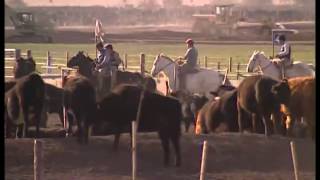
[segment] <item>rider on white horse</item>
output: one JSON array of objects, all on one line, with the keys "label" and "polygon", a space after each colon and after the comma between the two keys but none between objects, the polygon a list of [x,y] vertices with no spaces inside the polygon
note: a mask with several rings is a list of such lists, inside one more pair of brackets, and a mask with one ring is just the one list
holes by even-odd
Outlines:
[{"label": "rider on white horse", "polygon": [[190,38],[185,41],[185,42],[187,45],[187,50],[184,57],[180,57],[180,59],[187,60],[185,61],[187,62],[180,66],[179,71],[179,88],[180,90],[185,89],[186,74],[195,72],[197,64],[198,55],[198,51],[197,50],[194,46],[194,41]]},{"label": "rider on white horse", "polygon": [[275,57],[279,59],[273,59],[272,62],[277,65],[280,66],[280,71],[281,76],[280,79],[284,79],[285,77],[285,67],[290,66],[292,64],[291,57],[291,48],[290,44],[286,41],[286,38],[284,34],[280,35],[278,39],[281,46],[280,51]]}]

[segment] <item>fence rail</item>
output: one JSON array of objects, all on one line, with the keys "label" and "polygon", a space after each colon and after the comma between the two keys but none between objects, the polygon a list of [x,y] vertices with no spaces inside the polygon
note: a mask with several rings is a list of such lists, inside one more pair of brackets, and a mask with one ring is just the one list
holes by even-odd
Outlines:
[{"label": "fence rail", "polygon": [[[37,60],[36,64],[39,72],[45,74],[45,77],[49,77],[53,73],[53,77],[57,77],[55,75],[60,73],[61,67],[66,67],[67,62],[70,57],[70,54],[67,50],[64,55],[58,56],[58,52],[53,52],[47,51],[45,56],[37,56],[33,57],[30,49],[25,53],[21,53],[21,49],[5,49],[5,78],[8,78],[12,76],[11,70],[13,69],[12,63],[14,63],[14,60],[24,56],[28,57],[32,57]],[[204,56],[198,59],[199,65],[200,67],[205,68],[217,70],[219,72],[225,72],[225,69],[228,68],[228,75],[227,75],[229,79],[238,80],[243,77],[245,77],[254,74],[246,72],[246,64],[239,63],[239,59],[237,60],[231,57],[227,58],[219,57],[212,57]],[[142,54],[129,54],[125,53],[122,57],[123,61],[123,65],[120,65],[120,69],[124,69],[128,71],[140,72],[140,73],[144,74],[146,69],[147,70],[151,69],[152,63],[152,59],[155,59],[157,55],[140,53]],[[171,56],[173,59],[178,58],[175,56]]]}]

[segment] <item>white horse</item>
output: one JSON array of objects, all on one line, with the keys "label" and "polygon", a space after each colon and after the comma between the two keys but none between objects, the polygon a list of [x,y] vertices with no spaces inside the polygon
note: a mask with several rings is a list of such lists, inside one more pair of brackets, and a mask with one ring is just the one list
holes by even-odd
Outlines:
[{"label": "white horse", "polygon": [[[260,70],[265,75],[275,79],[280,80],[280,70],[275,64],[270,61],[270,59],[265,56],[263,52],[258,51],[254,51],[248,62],[247,67],[247,72],[255,72],[256,70]],[[315,76],[315,70],[311,69],[309,65],[301,62],[300,61],[296,61],[291,65],[293,66],[287,67],[285,69],[285,76],[286,78],[290,78],[304,76]]]},{"label": "white horse", "polygon": [[[191,93],[195,93],[202,94],[209,98],[213,97],[210,95],[210,91],[216,91],[220,85],[224,84],[226,80],[223,75],[219,74],[217,71],[199,68],[199,72],[186,75],[186,88],[185,90]],[[162,71],[165,73],[169,80],[169,87],[170,91],[177,91],[178,89],[177,90],[179,83],[179,79],[177,75],[178,71],[178,64],[173,60],[161,54],[160,54],[155,58],[151,72],[151,75],[154,77],[159,73]]]}]

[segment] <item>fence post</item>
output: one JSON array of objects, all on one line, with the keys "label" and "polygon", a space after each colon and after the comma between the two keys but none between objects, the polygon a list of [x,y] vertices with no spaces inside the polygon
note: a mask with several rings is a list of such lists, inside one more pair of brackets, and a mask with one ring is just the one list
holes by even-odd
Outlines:
[{"label": "fence post", "polygon": [[70,52],[66,51],[66,65],[68,63],[69,57],[69,53]]},{"label": "fence post", "polygon": [[296,148],[295,144],[292,140],[290,143],[292,156],[293,164],[294,168],[295,180],[299,180],[299,176],[298,169],[299,168],[297,159]]},{"label": "fence post", "polygon": [[204,67],[207,68],[208,67],[207,64],[207,56],[204,56]]},{"label": "fence post", "polygon": [[136,129],[137,131],[136,125],[136,121],[132,121],[132,180],[135,180],[136,178],[137,166],[136,151]]},{"label": "fence post", "polygon": [[230,57],[229,60],[229,72],[232,72],[232,57]]},{"label": "fence post", "polygon": [[27,56],[28,60],[30,58],[32,58],[32,54],[31,50],[27,50]]},{"label": "fence post", "polygon": [[15,57],[16,61],[18,59],[20,59],[21,55],[21,50],[20,49],[16,49],[15,52]]},{"label": "fence post", "polygon": [[220,70],[220,62],[217,62],[217,69]]},{"label": "fence post", "polygon": [[140,63],[141,75],[144,76],[145,72],[145,54],[141,53],[140,56]]},{"label": "fence post", "polygon": [[206,165],[207,155],[207,141],[205,140],[203,144],[202,158],[201,163],[200,178],[200,180],[204,180],[205,178]]},{"label": "fence post", "polygon": [[43,143],[40,141],[36,139],[34,141],[34,180],[42,180],[43,178]]},{"label": "fence post", "polygon": [[239,74],[240,68],[240,62],[238,62],[237,67],[237,75],[236,79],[239,80],[239,78],[240,72]]},{"label": "fence post", "polygon": [[[63,127],[65,130],[65,136],[67,137],[69,136],[68,131],[68,127],[67,122],[68,124],[68,118],[66,109],[64,105],[63,106]],[[68,75],[65,74],[69,72],[63,68],[61,70],[61,87],[62,89],[65,83],[64,81],[65,81],[64,77]]]},{"label": "fence post", "polygon": [[124,55],[124,69],[127,70],[128,56],[126,52]]},{"label": "fence post", "polygon": [[48,74],[51,73],[51,69],[49,68],[51,65],[51,61],[52,61],[50,53],[50,51],[47,51],[47,64],[48,68],[47,66],[47,72]]}]

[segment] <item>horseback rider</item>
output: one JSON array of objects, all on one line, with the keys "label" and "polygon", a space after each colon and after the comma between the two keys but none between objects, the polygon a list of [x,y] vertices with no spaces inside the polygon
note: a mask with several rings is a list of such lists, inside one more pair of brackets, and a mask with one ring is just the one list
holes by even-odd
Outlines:
[{"label": "horseback rider", "polygon": [[103,92],[111,85],[108,83],[112,83],[108,80],[110,78],[111,74],[110,59],[110,50],[104,47],[102,42],[100,42],[96,44],[96,47],[99,52],[99,53],[98,57],[96,61],[96,65],[95,70],[99,72],[97,75],[98,77],[98,86],[97,88],[98,94],[103,94]]},{"label": "horseback rider", "polygon": [[179,58],[181,60],[186,60],[179,68],[179,75],[178,73],[179,79],[179,88],[180,90],[185,89],[186,74],[195,72],[197,64],[198,55],[198,51],[197,50],[194,46],[194,41],[190,38],[185,41],[185,42],[187,45],[187,50],[184,56]]},{"label": "horseback rider", "polygon": [[96,47],[99,52],[99,54],[96,63],[96,70],[100,72],[103,72],[103,74],[110,75],[110,69],[111,71],[109,60],[110,62],[110,50],[106,49],[108,48],[103,47],[103,43],[101,42],[100,42],[96,44]]},{"label": "horseback rider", "polygon": [[117,70],[118,70],[118,67],[119,65],[122,61],[118,52],[114,51],[113,48],[112,44],[106,44],[105,47],[110,53],[110,66],[112,71]]},{"label": "horseback rider", "polygon": [[280,45],[281,45],[280,51],[275,57],[278,59],[272,59],[272,62],[277,65],[280,69],[281,74],[281,78],[279,79],[284,79],[285,77],[285,67],[286,67],[292,64],[291,59],[291,48],[290,44],[286,41],[286,39],[285,35],[281,34],[278,39]]},{"label": "horseback rider", "polygon": [[120,57],[118,52],[114,51],[113,48],[112,44],[106,44],[105,47],[109,52],[110,54],[109,65],[111,72],[111,87],[113,87],[114,86],[116,82],[117,76],[118,67],[119,65],[122,61]]}]

